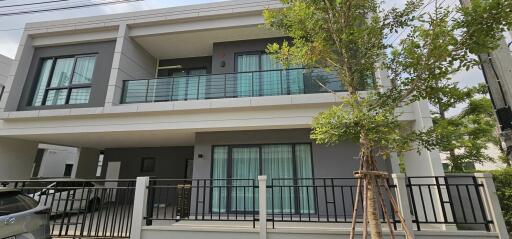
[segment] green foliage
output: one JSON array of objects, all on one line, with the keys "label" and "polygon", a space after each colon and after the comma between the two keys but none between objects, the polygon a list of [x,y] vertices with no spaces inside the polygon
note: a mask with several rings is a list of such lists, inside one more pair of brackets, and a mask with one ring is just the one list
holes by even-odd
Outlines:
[{"label": "green foliage", "polygon": [[478,163],[495,160],[484,152],[490,144],[495,144],[497,147],[500,142],[496,133],[496,122],[491,101],[487,97],[477,97],[469,98],[467,107],[459,114],[455,116],[447,118],[441,115],[433,117],[434,123],[434,129],[435,129],[440,151],[444,152],[448,154],[447,160],[450,164],[450,171],[455,172],[463,172],[465,164],[469,162]]},{"label": "green foliage", "polygon": [[[446,139],[437,135],[442,132],[431,129],[411,130],[409,126],[400,123],[396,111],[399,107],[421,99],[428,100],[444,108],[465,98],[465,94],[470,93],[457,91],[451,80],[451,76],[460,71],[469,69],[479,63],[473,54],[488,51],[497,47],[495,43],[500,39],[502,30],[512,26],[512,7],[509,0],[473,0],[470,7],[454,7],[436,4],[432,12],[423,12],[426,0],[407,0],[404,8],[383,9],[382,2],[375,0],[281,0],[285,8],[265,11],[264,16],[267,27],[281,32],[291,37],[291,42],[269,45],[267,51],[286,66],[293,65],[301,65],[308,69],[317,68],[335,72],[349,93],[339,97],[343,100],[341,104],[321,113],[314,120],[311,138],[318,142],[330,144],[345,140],[357,141],[361,146],[361,156],[373,152],[386,157],[392,152],[402,152],[410,150],[417,145],[428,149],[446,144]],[[393,86],[384,88],[380,85],[385,79],[378,77],[377,84],[371,84],[377,71],[385,71]],[[393,41],[395,34],[403,31],[408,32],[405,37],[397,42]],[[481,132],[468,129],[466,133],[478,138]],[[458,122],[449,122],[444,127],[451,129],[457,127]],[[475,117],[465,117],[466,123],[475,123]],[[362,86],[368,91],[364,94],[358,91]]]},{"label": "green foliage", "polygon": [[500,204],[507,229],[508,232],[512,232],[512,186],[511,188],[512,182],[512,168],[504,168],[504,169],[489,171],[493,176],[493,180],[495,184],[496,190],[500,203]]}]

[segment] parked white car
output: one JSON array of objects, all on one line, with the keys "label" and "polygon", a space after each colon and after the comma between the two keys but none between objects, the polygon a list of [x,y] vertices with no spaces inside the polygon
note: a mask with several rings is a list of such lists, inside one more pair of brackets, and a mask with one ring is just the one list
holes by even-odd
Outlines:
[{"label": "parked white car", "polygon": [[51,208],[51,214],[54,215],[68,213],[76,213],[82,210],[93,211],[98,209],[101,205],[102,199],[108,197],[108,192],[104,191],[104,186],[90,181],[73,179],[46,179],[36,182],[32,182],[25,186],[35,189],[32,194],[27,194],[35,199],[42,206],[46,206]]}]

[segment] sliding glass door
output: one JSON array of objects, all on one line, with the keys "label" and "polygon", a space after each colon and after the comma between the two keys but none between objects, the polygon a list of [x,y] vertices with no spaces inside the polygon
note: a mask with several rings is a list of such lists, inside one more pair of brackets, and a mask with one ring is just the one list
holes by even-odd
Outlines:
[{"label": "sliding glass door", "polygon": [[259,165],[260,151],[258,147],[233,147],[231,150],[231,160],[232,170],[231,179],[233,186],[231,192],[231,210],[236,212],[241,211],[249,211],[253,209],[254,200],[257,200],[252,190],[248,190],[249,186],[253,186],[253,181],[247,179],[256,179],[259,173]]},{"label": "sliding glass door", "polygon": [[[272,144],[268,145],[258,145],[242,146],[238,145],[228,146],[214,146],[213,151],[212,174],[213,181],[212,200],[212,212],[221,212],[232,211],[237,212],[253,210],[253,203],[257,201],[258,193],[246,189],[253,184],[252,179],[256,179],[258,175],[267,175],[267,184],[276,186],[267,193],[267,210],[271,211],[273,206],[274,213],[309,213],[314,212],[314,200],[312,187],[307,187],[313,185],[312,175],[311,148],[310,144]],[[259,209],[256,202],[256,209]]]},{"label": "sliding glass door", "polygon": [[[268,54],[263,52],[251,52],[247,53],[241,53],[236,55],[237,87],[238,96],[267,96],[276,95],[299,94],[304,92],[303,69],[294,69],[283,71],[284,66],[277,61]],[[293,65],[289,68],[295,68]]]}]

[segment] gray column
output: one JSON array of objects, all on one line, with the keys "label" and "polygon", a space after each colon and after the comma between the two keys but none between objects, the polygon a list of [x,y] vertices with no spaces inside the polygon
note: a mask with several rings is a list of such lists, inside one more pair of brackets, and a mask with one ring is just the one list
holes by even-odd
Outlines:
[{"label": "gray column", "polygon": [[38,143],[37,142],[14,139],[4,138],[0,138],[0,180],[3,179],[5,180],[10,179],[21,180],[30,178],[32,170],[38,147]]},{"label": "gray column", "polygon": [[96,173],[100,152],[98,149],[88,148],[78,148],[78,159],[73,170],[72,177],[77,178],[89,179],[93,179],[96,177]]}]

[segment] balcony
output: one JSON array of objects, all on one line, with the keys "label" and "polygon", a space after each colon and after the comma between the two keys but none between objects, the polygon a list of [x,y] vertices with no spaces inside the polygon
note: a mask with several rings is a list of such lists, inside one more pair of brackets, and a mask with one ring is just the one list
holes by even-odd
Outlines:
[{"label": "balcony", "polygon": [[121,104],[134,103],[158,102],[165,101],[184,101],[206,99],[233,98],[304,94],[324,93],[332,91],[339,92],[344,90],[341,83],[335,74],[319,70],[307,70],[301,68],[285,69],[262,71],[241,72],[224,74],[194,75],[174,77],[134,80],[124,80],[123,87]]}]

